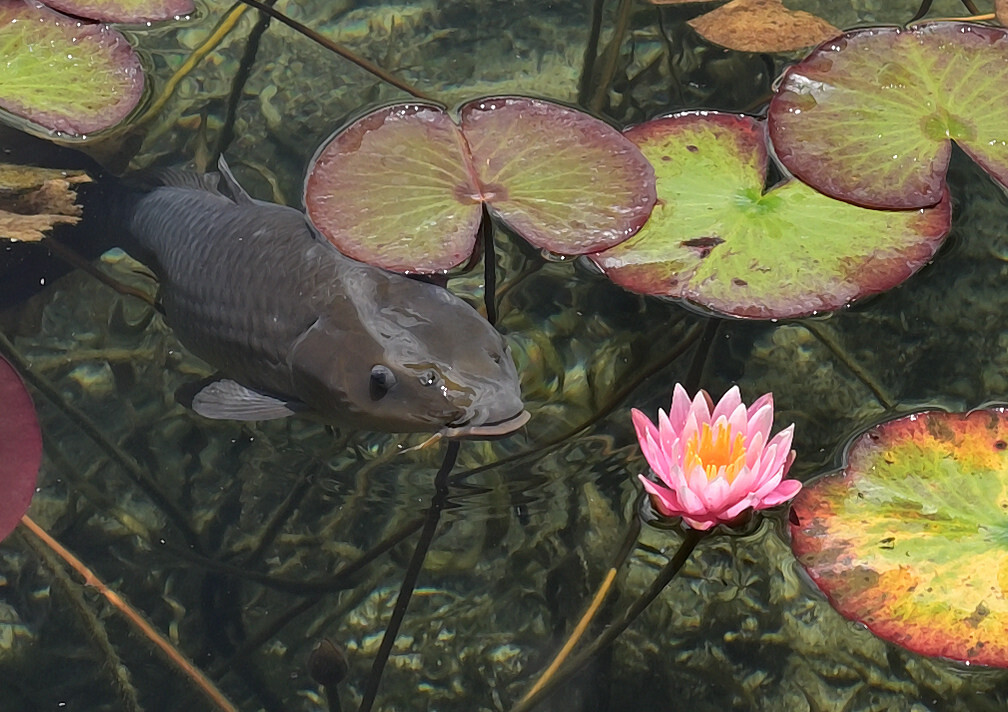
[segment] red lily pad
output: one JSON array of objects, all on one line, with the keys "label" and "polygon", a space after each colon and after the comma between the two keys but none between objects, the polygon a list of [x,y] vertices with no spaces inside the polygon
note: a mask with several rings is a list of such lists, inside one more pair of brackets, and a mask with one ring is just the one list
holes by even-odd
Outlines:
[{"label": "red lily pad", "polygon": [[857,29],[820,45],[805,60],[786,71],[771,102],[768,117],[771,139],[777,156],[792,173],[811,186],[833,197],[867,206],[895,209],[917,208],[942,201],[952,139],[1001,185],[1008,187],[1008,29],[962,23],[928,23],[908,30],[892,27]]},{"label": "red lily pad", "polygon": [[0,540],[6,538],[17,525],[27,510],[35,490],[37,475],[41,460],[42,446],[41,433],[32,401],[23,383],[14,368],[5,360],[0,357],[0,493]]},{"label": "red lily pad", "polygon": [[576,255],[602,250],[620,243],[638,231],[647,220],[656,201],[654,171],[639,149],[611,126],[583,112],[538,99],[505,97],[471,102],[461,108],[462,129],[469,146],[474,167],[490,210],[531,244],[559,254]]},{"label": "red lily pad", "polygon": [[919,653],[986,665],[1008,666],[1008,488],[1008,414],[1003,407],[966,413],[924,412],[877,425],[852,442],[843,472],[806,484],[792,505],[799,524],[791,526],[793,551],[841,615],[864,624],[877,635]]},{"label": "red lily pad", "polygon": [[901,212],[872,210],[831,199],[797,181],[785,181],[764,192],[767,162],[763,123],[752,117],[712,112],[685,112],[639,125],[626,133],[656,168],[658,202],[648,223],[632,238],[614,248],[589,256],[616,283],[635,292],[687,300],[697,305],[726,315],[754,318],[789,318],[836,309],[858,298],[896,286],[929,261],[942,242],[950,227],[950,208],[947,193],[935,207]]},{"label": "red lily pad", "polygon": [[126,23],[143,23],[181,18],[192,13],[196,9],[192,0],[78,0],[47,0],[46,4],[53,8],[74,16],[105,22]]},{"label": "red lily pad", "polygon": [[484,204],[520,235],[538,247],[564,254],[582,254],[627,240],[647,219],[655,200],[653,170],[636,146],[607,124],[576,110],[541,100],[503,97],[473,102],[462,107],[460,128],[441,107],[425,104],[393,105],[370,113],[334,134],[318,153],[306,180],[305,202],[309,217],[318,230],[348,256],[388,269],[405,272],[434,272],[450,269],[467,259],[473,250]]},{"label": "red lily pad", "polygon": [[0,82],[0,107],[35,124],[43,134],[57,132],[69,137],[80,137],[109,128],[124,119],[135,107],[143,93],[144,80],[139,58],[124,36],[108,26],[84,23],[51,11],[39,4],[30,4],[16,0],[0,0],[0,49],[7,63]]}]

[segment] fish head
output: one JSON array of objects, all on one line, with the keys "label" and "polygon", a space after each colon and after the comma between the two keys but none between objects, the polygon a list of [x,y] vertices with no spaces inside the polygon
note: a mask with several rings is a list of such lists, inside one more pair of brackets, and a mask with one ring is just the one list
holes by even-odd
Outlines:
[{"label": "fish head", "polygon": [[[521,427],[530,418],[522,403],[518,376],[507,341],[473,308],[441,287],[386,273],[376,277],[367,271],[368,279],[357,279],[345,302],[331,305],[336,312],[322,318],[301,337],[290,354],[297,393],[315,410],[365,428],[393,432],[435,432],[450,437],[493,437],[507,434]],[[346,310],[351,304],[355,317],[348,320]]]}]

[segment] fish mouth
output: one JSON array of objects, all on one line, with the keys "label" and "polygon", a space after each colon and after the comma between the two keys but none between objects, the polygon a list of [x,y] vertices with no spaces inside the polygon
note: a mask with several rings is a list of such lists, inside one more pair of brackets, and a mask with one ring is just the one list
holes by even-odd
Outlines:
[{"label": "fish mouth", "polygon": [[508,418],[488,423],[449,425],[443,428],[438,433],[444,437],[454,439],[488,439],[507,436],[525,425],[531,417],[529,411],[523,410]]}]

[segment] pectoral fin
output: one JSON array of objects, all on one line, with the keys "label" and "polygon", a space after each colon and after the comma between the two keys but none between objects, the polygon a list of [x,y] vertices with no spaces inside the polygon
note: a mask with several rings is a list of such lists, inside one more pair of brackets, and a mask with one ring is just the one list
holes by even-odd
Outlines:
[{"label": "pectoral fin", "polygon": [[281,418],[296,414],[299,404],[261,393],[246,387],[234,381],[225,379],[214,381],[204,387],[193,396],[191,403],[192,409],[201,416],[212,419],[256,421]]}]

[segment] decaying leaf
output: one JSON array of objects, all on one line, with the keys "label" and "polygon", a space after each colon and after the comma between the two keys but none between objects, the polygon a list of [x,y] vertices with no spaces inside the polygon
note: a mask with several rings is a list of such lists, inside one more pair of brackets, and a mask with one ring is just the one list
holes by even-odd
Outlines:
[{"label": "decaying leaf", "polygon": [[1008,0],[995,0],[995,17],[1000,24],[1004,26],[1008,26]]},{"label": "decaying leaf", "polygon": [[43,239],[48,231],[57,224],[75,224],[80,220],[81,207],[76,204],[76,194],[71,186],[92,180],[83,171],[67,171],[6,164],[0,164],[0,237],[17,241],[37,241]]},{"label": "decaying leaf", "polygon": [[785,7],[781,0],[734,0],[730,3],[688,22],[696,31],[710,41],[734,50],[752,52],[786,52],[817,45],[839,34],[840,30],[821,18],[803,11],[792,11]]}]

